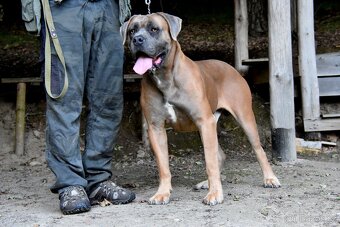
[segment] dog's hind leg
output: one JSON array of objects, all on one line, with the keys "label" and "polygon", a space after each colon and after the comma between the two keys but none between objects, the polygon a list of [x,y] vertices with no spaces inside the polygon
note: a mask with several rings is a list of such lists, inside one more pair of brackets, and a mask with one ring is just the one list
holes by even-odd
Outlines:
[{"label": "dog's hind leg", "polygon": [[275,175],[268,161],[266,154],[263,149],[261,145],[259,136],[255,119],[253,112],[250,108],[251,108],[251,104],[245,105],[241,108],[249,108],[247,109],[241,109],[233,114],[236,119],[242,127],[248,138],[253,150],[255,153],[263,173],[263,179],[264,187],[277,188],[281,186],[279,181]]}]

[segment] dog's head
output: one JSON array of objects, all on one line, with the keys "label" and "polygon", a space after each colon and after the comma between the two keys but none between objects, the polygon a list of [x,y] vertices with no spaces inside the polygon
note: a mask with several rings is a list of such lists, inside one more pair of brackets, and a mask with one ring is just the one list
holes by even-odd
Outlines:
[{"label": "dog's head", "polygon": [[181,29],[181,19],[175,16],[164,13],[154,13],[147,15],[135,15],[130,18],[129,21],[125,22],[120,29],[123,40],[123,44],[128,43],[129,48],[136,59],[136,63],[133,69],[139,74],[143,74],[151,68],[161,68],[168,54],[172,44],[172,42],[177,41],[177,37]]}]

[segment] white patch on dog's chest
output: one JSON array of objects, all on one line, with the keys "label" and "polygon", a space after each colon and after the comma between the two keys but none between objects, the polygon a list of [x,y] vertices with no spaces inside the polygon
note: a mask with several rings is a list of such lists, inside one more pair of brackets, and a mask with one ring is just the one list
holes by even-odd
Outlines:
[{"label": "white patch on dog's chest", "polygon": [[169,103],[167,101],[164,106],[165,106],[165,108],[167,111],[169,115],[169,120],[170,118],[171,122],[176,122],[177,120],[176,114],[174,108],[172,107],[174,106]]}]

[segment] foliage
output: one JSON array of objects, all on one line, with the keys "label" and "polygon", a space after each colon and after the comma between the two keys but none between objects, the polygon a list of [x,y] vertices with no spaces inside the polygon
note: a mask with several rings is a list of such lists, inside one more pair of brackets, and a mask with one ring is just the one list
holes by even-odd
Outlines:
[{"label": "foliage", "polygon": [[17,47],[20,45],[25,44],[30,46],[34,48],[37,48],[39,44],[38,40],[36,36],[29,35],[26,31],[22,31],[18,30],[18,31],[7,32],[3,31],[0,32],[0,47],[3,48],[7,49],[8,48]]}]

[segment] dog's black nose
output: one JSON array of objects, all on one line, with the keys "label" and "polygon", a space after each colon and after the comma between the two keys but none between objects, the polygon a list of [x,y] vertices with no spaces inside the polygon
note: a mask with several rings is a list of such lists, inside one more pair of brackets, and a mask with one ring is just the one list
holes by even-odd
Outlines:
[{"label": "dog's black nose", "polygon": [[144,43],[145,39],[143,36],[139,35],[137,37],[136,35],[133,39],[133,41],[134,45],[139,46],[137,45],[142,45]]}]

